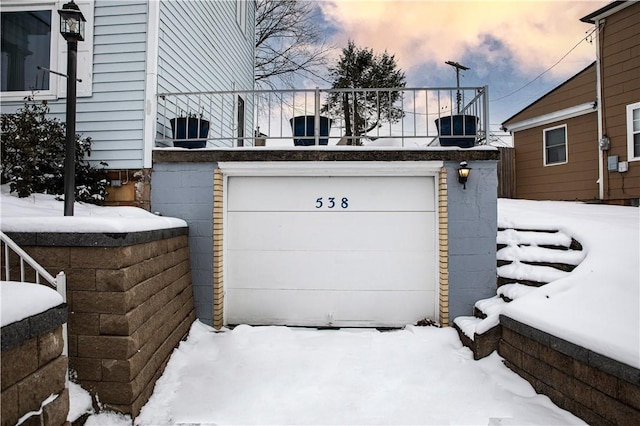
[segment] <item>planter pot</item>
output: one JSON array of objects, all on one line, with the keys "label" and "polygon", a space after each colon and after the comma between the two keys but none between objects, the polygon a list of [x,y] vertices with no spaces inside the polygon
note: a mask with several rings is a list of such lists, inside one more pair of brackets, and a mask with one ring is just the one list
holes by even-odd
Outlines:
[{"label": "planter pot", "polygon": [[195,117],[179,117],[170,120],[175,147],[190,148],[204,148],[206,145],[206,139],[208,135],[209,127],[209,120],[199,119]]},{"label": "planter pot", "polygon": [[478,117],[471,115],[453,115],[436,119],[435,123],[439,133],[440,146],[456,146],[464,148],[469,148],[475,145]]},{"label": "planter pot", "polygon": [[[311,115],[307,115],[303,116],[297,116],[291,119],[290,120],[294,138],[294,146],[311,146],[315,145],[315,136],[314,132],[315,122],[315,116]],[[333,121],[328,117],[320,116],[319,143],[321,145],[328,145],[328,138],[330,130]]]}]

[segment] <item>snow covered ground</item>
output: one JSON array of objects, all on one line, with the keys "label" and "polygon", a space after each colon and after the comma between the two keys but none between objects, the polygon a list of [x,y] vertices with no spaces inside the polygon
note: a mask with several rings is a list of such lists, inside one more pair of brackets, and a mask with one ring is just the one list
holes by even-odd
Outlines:
[{"label": "snow covered ground", "polygon": [[[135,425],[244,423],[311,424],[583,424],[579,419],[553,405],[547,397],[535,393],[530,385],[505,367],[497,354],[475,362],[470,351],[461,345],[454,330],[408,326],[404,330],[384,333],[373,330],[322,331],[279,327],[239,327],[219,332],[195,321],[187,338],[174,353],[148,404],[136,420]],[[640,367],[640,261],[640,210],[636,208],[517,200],[499,200],[499,227],[558,230],[582,243],[585,254],[578,268],[539,289],[524,291],[515,287],[506,290],[519,294],[514,302],[497,308],[511,317],[636,367]],[[163,218],[129,208],[100,208],[76,205],[79,218],[61,218],[62,204],[47,195],[18,200],[2,189],[2,229],[27,231],[94,232],[146,230],[150,227],[186,226],[180,219]],[[86,425],[132,425],[130,417],[108,412],[90,416]],[[91,409],[82,388],[72,386],[70,420]]]},{"label": "snow covered ground", "polygon": [[74,216],[63,216],[64,208],[63,202],[57,201],[54,195],[36,194],[23,198],[18,198],[16,194],[10,194],[9,185],[0,185],[0,192],[1,199],[0,208],[1,213],[0,226],[3,232],[69,232],[74,233],[97,232],[135,232],[188,226],[182,219],[157,216],[142,209],[131,207],[110,207],[106,208],[84,203],[74,203]]}]

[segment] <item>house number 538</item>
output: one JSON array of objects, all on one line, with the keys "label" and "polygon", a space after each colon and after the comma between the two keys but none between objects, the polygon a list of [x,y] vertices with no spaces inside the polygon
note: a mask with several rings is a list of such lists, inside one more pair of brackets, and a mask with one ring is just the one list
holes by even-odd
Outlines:
[{"label": "house number 538", "polygon": [[324,208],[332,209],[338,207],[346,210],[349,206],[349,202],[348,198],[344,197],[338,200],[334,197],[329,197],[325,200],[322,196],[316,199],[315,209],[319,209]]}]

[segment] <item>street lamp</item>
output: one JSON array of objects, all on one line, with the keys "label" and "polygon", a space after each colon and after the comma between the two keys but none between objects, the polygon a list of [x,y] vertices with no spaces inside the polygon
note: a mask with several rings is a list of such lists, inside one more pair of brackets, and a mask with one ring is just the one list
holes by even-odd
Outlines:
[{"label": "street lamp", "polygon": [[63,5],[62,9],[58,11],[60,18],[60,32],[67,42],[67,87],[66,110],[66,129],[65,162],[64,189],[65,196],[64,211],[64,216],[73,216],[74,203],[75,199],[75,147],[76,101],[77,56],[77,41],[84,41],[84,24],[86,20],[78,6],[72,1]]}]

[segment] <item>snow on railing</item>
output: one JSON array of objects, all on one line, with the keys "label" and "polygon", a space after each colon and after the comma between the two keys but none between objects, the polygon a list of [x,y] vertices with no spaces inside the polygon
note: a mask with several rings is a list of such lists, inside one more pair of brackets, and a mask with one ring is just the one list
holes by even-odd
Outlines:
[{"label": "snow on railing", "polygon": [[[62,296],[63,302],[67,303],[66,288],[66,277],[63,271],[59,272],[55,278],[22,249],[10,238],[4,232],[0,231],[0,239],[4,247],[4,259],[5,281],[11,281],[10,251],[14,252],[19,257],[20,271],[20,282],[25,283],[32,283],[27,280],[25,269],[25,263],[31,267],[35,272],[35,284],[41,284],[40,279],[41,277]],[[67,323],[63,324],[63,338],[64,340],[63,355],[67,355],[68,351],[67,342]]]}]

